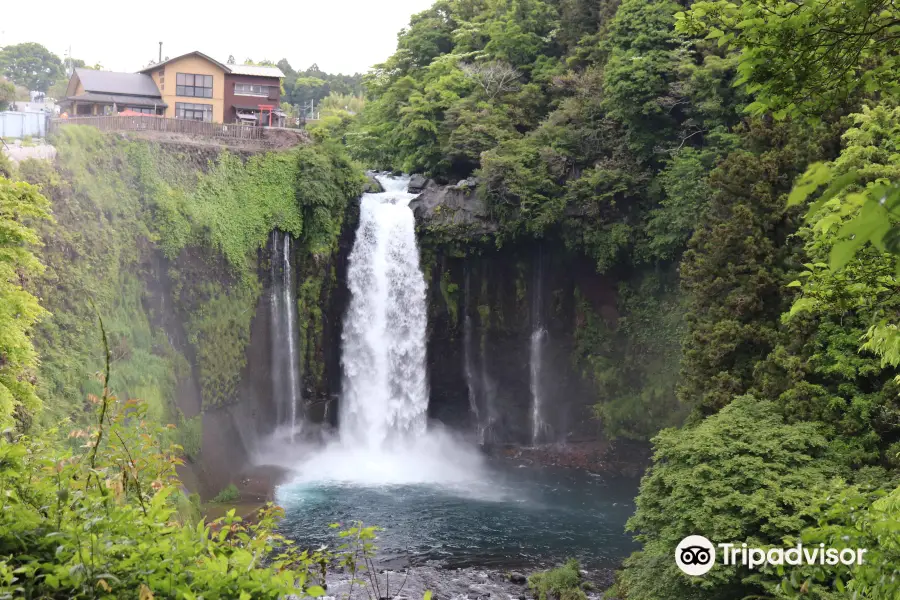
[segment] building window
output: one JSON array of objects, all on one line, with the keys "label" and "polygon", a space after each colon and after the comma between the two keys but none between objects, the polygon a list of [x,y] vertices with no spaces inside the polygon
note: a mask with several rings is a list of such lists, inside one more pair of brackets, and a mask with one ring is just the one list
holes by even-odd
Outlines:
[{"label": "building window", "polygon": [[234,95],[240,95],[253,96],[268,97],[269,91],[269,86],[255,84],[239,83],[235,83]]},{"label": "building window", "polygon": [[154,109],[147,107],[127,107],[127,109],[133,112],[137,112],[139,113],[151,115],[155,114]]},{"label": "building window", "polygon": [[212,98],[213,76],[208,75],[176,73],[176,95],[183,96],[205,98]]},{"label": "building window", "polygon": [[163,69],[158,71],[159,84],[160,86],[161,91],[164,91],[165,87],[165,70]]},{"label": "building window", "polygon": [[176,118],[210,122],[212,121],[212,105],[206,104],[202,104],[184,103],[176,102]]}]

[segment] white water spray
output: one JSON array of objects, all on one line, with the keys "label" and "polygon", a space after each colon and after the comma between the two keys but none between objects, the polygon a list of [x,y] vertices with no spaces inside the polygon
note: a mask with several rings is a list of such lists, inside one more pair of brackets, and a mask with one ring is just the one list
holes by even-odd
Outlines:
[{"label": "white water spray", "polygon": [[395,179],[384,177],[379,179],[385,189],[383,193],[363,194],[360,207],[360,220],[355,244],[349,258],[348,284],[352,297],[344,323],[342,364],[344,373],[340,418],[340,432],[343,440],[375,449],[388,445],[408,443],[425,432],[428,398],[426,359],[426,285],[420,268],[413,213],[407,205],[416,195],[407,193],[408,178]]}]

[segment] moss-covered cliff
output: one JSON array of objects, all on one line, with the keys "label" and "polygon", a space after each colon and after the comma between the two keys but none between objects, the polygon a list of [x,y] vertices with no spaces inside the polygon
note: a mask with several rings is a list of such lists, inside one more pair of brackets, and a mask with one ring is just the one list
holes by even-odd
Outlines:
[{"label": "moss-covered cliff", "polygon": [[40,326],[35,341],[42,360],[38,385],[44,408],[41,418],[46,425],[89,408],[85,399],[100,388],[94,375],[104,359],[96,315],[105,317],[112,357],[112,386],[120,398],[139,397],[148,402],[152,417],[178,426],[173,432],[208,487],[222,481],[221,466],[233,467],[244,458],[251,438],[271,428],[268,364],[268,303],[262,301],[267,283],[269,233],[276,228],[297,238],[295,262],[302,278],[299,306],[308,386],[324,388],[323,312],[334,286],[333,264],[347,208],[361,191],[363,175],[338,149],[312,144],[282,152],[233,152],[214,146],[158,143],[103,134],[91,128],[67,127],[53,140],[59,152],[55,164],[26,160],[20,167],[21,178],[40,185],[51,200],[56,222],[42,225],[44,273],[34,290],[51,314]]}]

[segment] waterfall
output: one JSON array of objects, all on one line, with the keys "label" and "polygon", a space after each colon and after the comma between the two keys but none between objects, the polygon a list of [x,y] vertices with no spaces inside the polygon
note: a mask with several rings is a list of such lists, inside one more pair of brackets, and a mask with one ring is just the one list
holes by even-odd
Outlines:
[{"label": "waterfall", "polygon": [[479,408],[479,402],[477,384],[473,359],[473,341],[472,322],[470,312],[470,272],[466,266],[464,281],[464,296],[463,355],[463,368],[467,386],[470,409],[474,418],[477,436],[480,443],[485,444],[485,428]]},{"label": "waterfall", "polygon": [[[471,303],[470,272],[466,266],[464,282],[463,360],[463,370],[467,386],[470,409],[474,419],[477,438],[482,445],[491,441],[492,432],[496,419],[494,401],[496,394],[495,384],[488,374],[486,354],[484,350],[484,333],[485,323],[481,323],[482,331],[482,338],[476,349],[475,340],[475,332],[471,314]],[[476,367],[476,355],[479,359],[479,363]]]},{"label": "waterfall", "polygon": [[363,194],[360,203],[360,221],[350,256],[347,281],[351,296],[342,336],[343,385],[340,411],[340,431],[342,440],[372,448],[412,441],[425,431],[428,394],[426,367],[426,285],[420,268],[413,213],[407,205],[416,195],[407,193],[408,178],[378,177],[385,192]]},{"label": "waterfall", "polygon": [[548,333],[543,323],[543,250],[539,247],[533,278],[531,311],[532,309],[532,330],[530,342],[530,354],[529,365],[531,400],[531,445],[537,445],[548,429],[543,410],[543,359],[544,347]]},{"label": "waterfall", "polygon": [[272,389],[275,400],[278,424],[289,428],[291,440],[293,440],[298,430],[298,413],[301,404],[299,362],[297,354],[298,338],[295,293],[292,283],[291,235],[273,230],[272,235],[271,267],[272,283],[271,308],[271,327],[272,356],[271,363]]}]

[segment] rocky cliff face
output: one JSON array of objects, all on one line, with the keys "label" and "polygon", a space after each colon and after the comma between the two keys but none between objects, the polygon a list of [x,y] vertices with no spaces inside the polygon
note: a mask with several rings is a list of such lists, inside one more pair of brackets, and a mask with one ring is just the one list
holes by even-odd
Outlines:
[{"label": "rocky cliff face", "polygon": [[[429,372],[431,387],[430,417],[464,429],[484,444],[531,444],[596,439],[599,425],[591,416],[597,393],[573,360],[575,333],[583,317],[575,300],[577,290],[586,297],[595,311],[615,320],[614,283],[595,273],[591,263],[550,240],[534,240],[497,247],[494,236],[498,229],[475,190],[477,182],[471,178],[452,185],[439,185],[432,181],[420,182],[421,195],[410,203],[417,221],[425,273],[429,286]],[[539,396],[541,429],[535,437],[535,396]],[[541,329],[537,350],[533,336]]]},{"label": "rocky cliff face", "polygon": [[452,185],[438,185],[432,180],[418,180],[414,178],[410,183],[410,192],[421,194],[410,203],[418,223],[433,234],[442,231],[452,231],[463,239],[468,239],[477,236],[495,234],[498,226],[491,220],[485,203],[476,193],[477,180],[473,177]]}]

